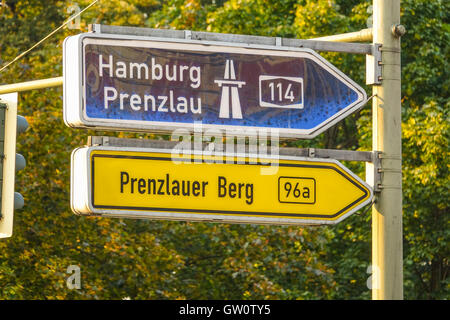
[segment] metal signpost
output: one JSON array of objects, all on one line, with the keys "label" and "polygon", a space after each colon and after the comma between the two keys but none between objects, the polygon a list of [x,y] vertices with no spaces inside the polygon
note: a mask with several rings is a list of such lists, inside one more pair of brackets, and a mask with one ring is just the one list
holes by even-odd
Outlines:
[{"label": "metal signpost", "polygon": [[378,300],[403,298],[403,266],[402,207],[402,169],[401,130],[401,83],[400,38],[404,32],[404,27],[400,25],[400,1],[374,0],[374,33],[373,42],[382,44],[382,55],[383,67],[382,82],[372,88],[376,97],[373,101],[373,148],[381,153],[381,168],[379,169],[382,174],[381,188],[372,212],[372,263],[378,270],[375,284],[372,291],[372,298]]},{"label": "metal signpost", "polygon": [[369,186],[337,161],[332,159],[314,159],[281,155],[277,158],[256,156],[216,155],[205,155],[200,152],[195,152],[189,156],[175,153],[173,149],[129,148],[106,146],[96,146],[76,149],[72,154],[71,207],[76,214],[140,218],[152,218],[178,220],[196,220],[220,222],[280,224],[336,224],[363,206],[371,202],[372,192]]},{"label": "metal signpost", "polygon": [[236,43],[222,41],[206,42],[201,40],[95,33],[87,33],[67,38],[64,43],[64,119],[69,126],[74,127],[129,131],[168,132],[181,128],[193,131],[194,123],[201,122],[204,129],[234,130],[239,133],[247,130],[278,129],[280,137],[312,138],[361,108],[366,102],[366,93],[361,87],[311,49],[290,47]]}]

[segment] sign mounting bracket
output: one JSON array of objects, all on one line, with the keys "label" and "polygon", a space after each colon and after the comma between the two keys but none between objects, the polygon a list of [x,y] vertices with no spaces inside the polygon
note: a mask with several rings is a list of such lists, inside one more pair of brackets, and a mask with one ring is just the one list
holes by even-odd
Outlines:
[{"label": "sign mounting bracket", "polygon": [[230,34],[216,33],[196,31],[176,30],[169,30],[137,27],[115,26],[97,24],[93,24],[88,27],[90,32],[105,34],[114,34],[149,37],[180,39],[192,41],[209,41],[218,45],[223,44],[237,43],[242,44],[268,46],[285,47],[308,48],[317,51],[323,51],[340,52],[356,54],[363,54],[371,56],[378,53],[378,48],[379,44],[355,43],[310,40],[276,37],[257,36]]},{"label": "sign mounting bracket", "polygon": [[[356,161],[374,163],[376,167],[377,172],[379,172],[381,158],[379,156],[380,153],[375,151],[356,151],[346,150],[328,149],[306,148],[293,148],[283,147],[278,149],[278,155],[283,156],[292,156],[312,158],[331,159],[342,161]],[[87,147],[98,146],[123,147],[142,148],[165,149],[173,150],[179,142],[178,141],[141,139],[120,138],[109,136],[89,136],[87,142]],[[202,150],[207,150],[211,152],[209,147],[210,143],[204,142],[201,146]],[[199,144],[192,141],[192,150],[200,146]],[[249,153],[248,146],[246,147],[245,153]]]}]

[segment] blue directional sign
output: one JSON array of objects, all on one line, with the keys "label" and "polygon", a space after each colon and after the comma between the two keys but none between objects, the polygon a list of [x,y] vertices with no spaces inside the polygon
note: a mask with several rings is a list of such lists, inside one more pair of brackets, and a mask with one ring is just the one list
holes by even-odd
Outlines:
[{"label": "blue directional sign", "polygon": [[126,131],[167,132],[180,128],[191,130],[200,122],[203,130],[212,129],[241,131],[256,130],[278,130],[280,137],[312,138],[360,108],[366,101],[366,94],[363,89],[319,55],[310,49],[294,48],[234,46],[227,44],[210,45],[195,41],[180,41],[107,35],[88,33],[67,38],[64,44],[64,119],[68,126]]}]

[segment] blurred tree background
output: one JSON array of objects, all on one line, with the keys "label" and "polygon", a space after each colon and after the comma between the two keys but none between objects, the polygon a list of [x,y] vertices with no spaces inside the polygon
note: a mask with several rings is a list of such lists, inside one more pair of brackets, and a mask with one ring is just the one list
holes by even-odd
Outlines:
[{"label": "blurred tree background", "polygon": [[[18,151],[27,159],[27,167],[17,175],[16,189],[25,196],[25,209],[15,211],[13,238],[0,240],[0,299],[350,299],[370,299],[371,294],[366,284],[371,257],[371,212],[364,209],[335,226],[313,227],[238,225],[78,217],[69,208],[70,154],[73,149],[85,144],[88,135],[113,135],[123,137],[161,138],[156,136],[68,129],[62,120],[62,87],[21,93],[19,100],[19,113],[26,116],[31,128],[18,137]],[[449,293],[449,148],[449,27],[450,1],[402,0],[402,21],[408,32],[402,39],[403,182],[404,252],[404,293],[406,299],[449,299]],[[65,37],[87,31],[88,24],[94,23],[172,29],[183,29],[252,35],[309,38],[359,30],[370,26],[371,1],[359,0],[167,0],[102,0],[83,15],[78,29],[64,29],[19,61],[0,73],[0,84],[62,76],[62,44]],[[85,8],[91,1],[25,0],[3,0],[0,13],[0,65],[4,65],[60,25],[72,14],[68,9],[72,4]],[[311,141],[284,142],[282,146],[371,150],[371,102],[365,108]],[[365,57],[339,53],[320,53],[362,86],[365,76]],[[81,271],[81,290],[69,290],[66,285],[69,265],[78,265]],[[357,163],[345,163],[363,178],[364,166]],[[369,96],[372,89],[366,87]]]}]

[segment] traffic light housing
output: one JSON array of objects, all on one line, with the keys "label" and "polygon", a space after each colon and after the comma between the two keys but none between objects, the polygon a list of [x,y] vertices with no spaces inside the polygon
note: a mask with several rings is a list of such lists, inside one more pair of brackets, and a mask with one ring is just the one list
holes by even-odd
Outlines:
[{"label": "traffic light housing", "polygon": [[23,169],[26,165],[24,157],[20,154],[16,154],[16,134],[23,132],[27,129],[28,123],[25,118],[17,115],[17,109],[18,93],[13,93],[0,95],[0,200],[1,204],[0,215],[0,238],[11,237],[13,226],[13,217],[14,209],[18,209],[22,208],[24,204],[24,200],[21,194],[14,191],[15,175],[16,171]]}]

